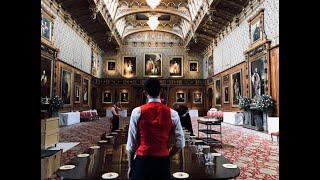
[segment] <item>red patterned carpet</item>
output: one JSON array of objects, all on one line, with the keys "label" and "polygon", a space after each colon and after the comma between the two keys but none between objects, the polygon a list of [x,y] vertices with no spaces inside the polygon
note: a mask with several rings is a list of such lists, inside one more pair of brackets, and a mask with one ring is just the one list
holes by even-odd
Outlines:
[{"label": "red patterned carpet", "polygon": [[[224,123],[222,123],[222,134],[223,148],[217,148],[216,150],[227,158],[233,163],[237,164],[240,168],[240,175],[236,180],[251,180],[261,179],[272,180],[279,179],[279,147],[274,137],[274,142],[271,142],[271,138],[270,135],[260,132],[244,128],[240,126],[236,126]],[[197,135],[198,126],[196,122],[193,122],[193,127],[195,135]],[[200,133],[200,137],[206,134]],[[202,125],[199,126],[202,128]]]},{"label": "red patterned carpet", "polygon": [[[276,142],[271,142],[271,138],[267,134],[244,128],[223,123],[222,125],[223,139],[223,148],[218,148],[217,151],[221,153],[232,162],[238,165],[241,171],[240,176],[236,179],[240,180],[244,179],[248,180],[261,179],[269,179],[267,180],[279,179],[279,147]],[[72,158],[90,147],[100,140],[100,136],[105,132],[110,132],[110,120],[104,118],[91,122],[85,122],[61,128],[60,131],[60,142],[80,142],[80,144],[74,147],[63,154],[62,165],[68,162]],[[193,122],[194,135],[197,135],[197,123]],[[122,123],[127,123],[125,119]],[[200,133],[200,137],[205,134]]]}]

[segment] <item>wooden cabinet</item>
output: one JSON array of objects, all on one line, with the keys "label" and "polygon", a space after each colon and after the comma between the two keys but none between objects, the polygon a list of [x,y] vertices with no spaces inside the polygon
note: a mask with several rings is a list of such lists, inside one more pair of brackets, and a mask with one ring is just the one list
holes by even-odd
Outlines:
[{"label": "wooden cabinet", "polygon": [[48,178],[53,175],[53,173],[57,171],[61,164],[62,150],[41,150],[41,180],[47,179]]},{"label": "wooden cabinet", "polygon": [[41,122],[41,149],[47,149],[48,147],[55,146],[59,141],[59,119],[58,117],[54,117],[52,118],[42,119]]}]

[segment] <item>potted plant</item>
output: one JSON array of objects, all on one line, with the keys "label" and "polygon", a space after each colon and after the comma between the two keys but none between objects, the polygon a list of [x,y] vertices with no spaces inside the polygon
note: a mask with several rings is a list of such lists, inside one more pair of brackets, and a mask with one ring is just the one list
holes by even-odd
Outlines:
[{"label": "potted plant", "polygon": [[63,108],[64,103],[62,99],[62,98],[59,97],[59,96],[56,96],[52,97],[49,101],[49,111],[51,115],[51,117],[58,117],[58,113],[59,109]]},{"label": "potted plant", "polygon": [[265,130],[267,130],[267,123],[266,123],[268,115],[271,115],[273,111],[272,111],[274,107],[274,101],[271,96],[264,94],[265,95],[261,95],[257,101],[256,106],[256,108],[263,112],[264,116],[265,128],[264,126]]},{"label": "potted plant", "polygon": [[244,111],[244,120],[243,124],[245,125],[249,124],[249,119],[250,119],[248,111],[250,109],[252,101],[250,98],[246,97],[239,97],[239,105],[240,109],[243,109]]}]

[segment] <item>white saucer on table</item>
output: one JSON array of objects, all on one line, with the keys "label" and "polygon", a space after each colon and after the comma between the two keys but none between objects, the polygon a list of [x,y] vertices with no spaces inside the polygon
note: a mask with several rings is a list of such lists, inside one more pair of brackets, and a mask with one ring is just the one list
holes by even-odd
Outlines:
[{"label": "white saucer on table", "polygon": [[189,177],[189,174],[187,173],[181,172],[177,172],[173,174],[173,178],[174,177],[178,179],[185,179]]},{"label": "white saucer on table", "polygon": [[97,142],[101,143],[107,143],[109,141],[105,140],[101,140]]},{"label": "white saucer on table", "polygon": [[64,165],[58,168],[61,170],[69,170],[75,168],[75,165]]},{"label": "white saucer on table", "polygon": [[237,165],[233,164],[223,164],[222,166],[226,168],[231,169],[237,168]]},{"label": "white saucer on table", "polygon": [[99,149],[101,147],[99,146],[92,146],[89,148],[94,149]]},{"label": "white saucer on table", "polygon": [[88,157],[90,155],[85,153],[83,154],[79,154],[76,156],[81,158],[84,157]]},{"label": "white saucer on table", "polygon": [[110,173],[106,173],[102,175],[102,178],[105,179],[114,179],[118,177],[120,175],[118,173],[112,172],[108,172]]},{"label": "white saucer on table", "polygon": [[213,157],[214,156],[217,157],[222,155],[219,153],[211,153]]}]

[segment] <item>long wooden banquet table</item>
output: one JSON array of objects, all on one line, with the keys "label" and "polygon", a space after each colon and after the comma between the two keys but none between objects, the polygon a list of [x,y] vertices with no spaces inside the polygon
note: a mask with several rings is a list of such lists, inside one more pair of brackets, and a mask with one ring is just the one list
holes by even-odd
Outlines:
[{"label": "long wooden banquet table", "polygon": [[[120,175],[115,179],[127,179],[128,161],[126,151],[126,140],[127,130],[123,130],[102,137],[102,141],[97,142],[97,145],[87,149],[84,153],[90,155],[86,157],[76,157],[70,160],[67,164],[76,166],[72,169],[68,170],[59,170],[55,173],[62,179],[93,179],[98,180],[103,179],[102,175],[109,172],[115,172]],[[204,155],[195,154],[195,146],[187,145],[179,154],[171,158],[171,174],[178,172],[184,172],[189,174],[188,179],[231,179],[240,175],[240,168],[228,169],[223,167],[222,164],[228,164],[230,163],[223,155],[216,157],[214,161],[215,165],[211,166],[206,166],[205,164]],[[216,152],[215,150],[211,149],[211,152]],[[175,179],[173,175],[171,179]]]}]

